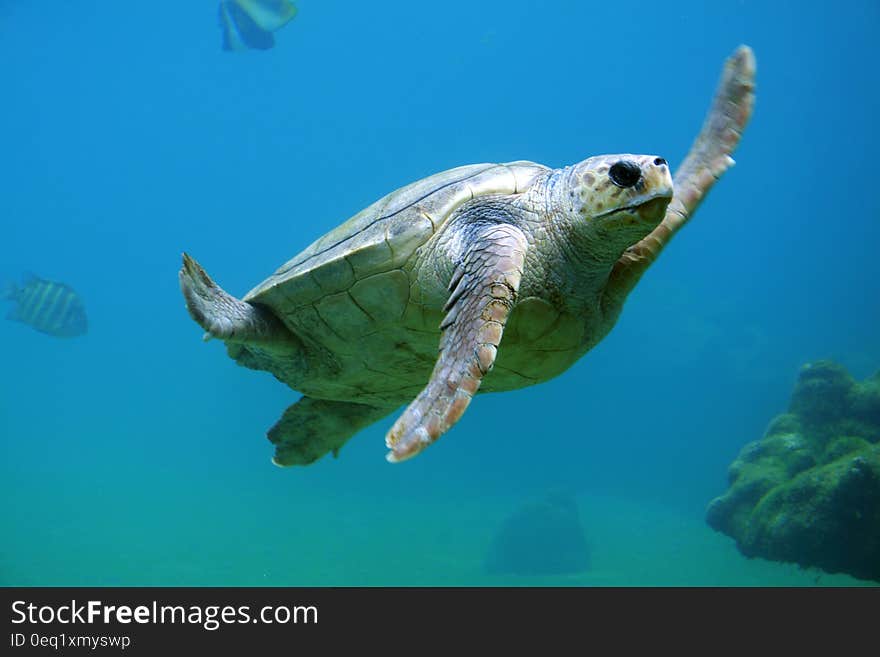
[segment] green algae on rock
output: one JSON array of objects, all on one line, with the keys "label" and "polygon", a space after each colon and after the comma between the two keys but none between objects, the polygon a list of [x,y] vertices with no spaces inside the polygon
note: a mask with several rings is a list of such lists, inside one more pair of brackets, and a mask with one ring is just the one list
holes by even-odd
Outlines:
[{"label": "green algae on rock", "polygon": [[762,439],[746,445],[728,470],[729,490],[709,504],[706,520],[711,527],[735,539],[739,550],[746,556],[793,563],[880,581],[880,372],[858,384],[843,367],[830,361],[820,361],[803,366],[787,412],[773,419]]}]

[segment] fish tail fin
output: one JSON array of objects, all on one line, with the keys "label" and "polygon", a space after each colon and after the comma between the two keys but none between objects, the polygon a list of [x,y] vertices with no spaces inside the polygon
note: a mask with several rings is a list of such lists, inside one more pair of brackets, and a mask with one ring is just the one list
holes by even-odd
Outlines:
[{"label": "fish tail fin", "polygon": [[17,295],[19,289],[17,284],[11,281],[0,284],[0,299],[15,299]]},{"label": "fish tail fin", "polygon": [[227,51],[242,51],[250,49],[261,50],[271,49],[275,44],[273,32],[262,29],[237,0],[221,0],[219,7],[219,17],[222,35],[222,50]]}]

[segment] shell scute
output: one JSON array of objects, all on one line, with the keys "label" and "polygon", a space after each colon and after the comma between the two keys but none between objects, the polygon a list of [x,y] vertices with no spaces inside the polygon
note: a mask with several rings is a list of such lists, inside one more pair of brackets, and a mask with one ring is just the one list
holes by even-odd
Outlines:
[{"label": "shell scute", "polygon": [[[401,188],[374,203],[316,241],[248,293],[243,299],[270,306],[292,327],[301,331],[314,322],[314,317],[299,321],[296,316],[303,308],[316,308],[323,324],[330,324],[339,335],[349,335],[359,327],[368,327],[368,321],[358,316],[383,316],[377,304],[383,302],[392,304],[384,314],[401,318],[412,300],[406,279],[405,266],[417,250],[429,240],[459,206],[477,196],[493,194],[512,194],[523,189],[547,167],[523,161],[506,164],[482,164],[460,167],[439,173]],[[373,286],[391,285],[390,291],[372,290]],[[340,319],[330,318],[337,313],[352,316]],[[357,285],[357,293],[351,296],[340,294],[353,290]],[[362,311],[370,307],[369,315]]]}]

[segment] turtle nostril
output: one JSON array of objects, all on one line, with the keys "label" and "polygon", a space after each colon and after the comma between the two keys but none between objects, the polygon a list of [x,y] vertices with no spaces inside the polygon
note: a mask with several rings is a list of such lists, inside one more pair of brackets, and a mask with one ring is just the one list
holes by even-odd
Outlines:
[{"label": "turtle nostril", "polygon": [[667,165],[667,161],[664,158],[658,157],[654,159],[653,164],[657,166],[660,166]]},{"label": "turtle nostril", "polygon": [[609,177],[613,183],[619,187],[626,188],[631,187],[637,183],[641,177],[641,170],[639,166],[632,161],[622,160],[611,166],[609,173]]}]

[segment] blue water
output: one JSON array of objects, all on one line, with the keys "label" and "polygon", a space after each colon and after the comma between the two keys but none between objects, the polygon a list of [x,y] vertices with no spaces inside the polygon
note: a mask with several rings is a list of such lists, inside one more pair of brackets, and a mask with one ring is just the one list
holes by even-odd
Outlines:
[{"label": "blue water", "polygon": [[[34,3],[0,0],[0,169],[0,282],[29,272],[71,284],[87,301],[91,330],[85,338],[58,341],[14,322],[0,322],[0,519],[0,585],[235,584],[850,584],[857,580],[739,556],[731,539],[714,533],[702,521],[706,504],[726,488],[726,468],[744,443],[759,438],[771,417],[785,409],[800,363],[833,357],[861,379],[880,367],[880,201],[875,186],[880,106],[880,4],[854,0],[829,12],[825,2],[617,2],[448,0],[442,3],[301,0],[298,18],[277,33],[273,51],[221,53],[215,1]],[[204,344],[184,308],[176,279],[182,250],[193,253],[229,292],[241,295],[322,234],[391,189],[461,163],[529,159],[559,167],[604,152],[656,153],[680,163],[701,124],[724,59],[741,42],[753,47],[758,61],[757,106],[733,167],[632,295],[614,332],[563,376],[538,387],[478,398],[457,427],[418,458],[395,467],[385,462],[383,438],[394,416],[359,433],[339,454],[306,468],[276,469],[264,432],[298,395],[270,377],[234,365],[218,342]],[[591,572],[569,577],[490,577],[481,565],[495,528],[520,504],[560,485],[576,492],[593,555]]]}]

